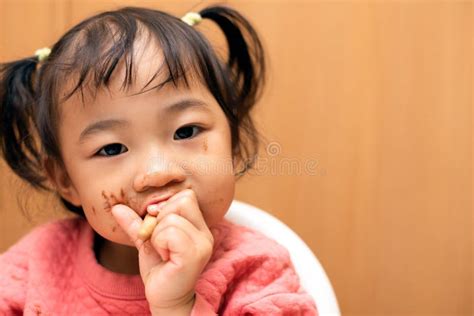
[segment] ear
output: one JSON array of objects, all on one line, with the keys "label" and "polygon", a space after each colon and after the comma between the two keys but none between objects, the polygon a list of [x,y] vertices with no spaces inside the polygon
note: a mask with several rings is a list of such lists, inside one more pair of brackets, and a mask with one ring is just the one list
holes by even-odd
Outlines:
[{"label": "ear", "polygon": [[63,163],[58,162],[54,159],[46,158],[43,162],[47,175],[48,179],[52,184],[57,192],[66,200],[75,206],[81,206],[79,195],[70,178]]}]

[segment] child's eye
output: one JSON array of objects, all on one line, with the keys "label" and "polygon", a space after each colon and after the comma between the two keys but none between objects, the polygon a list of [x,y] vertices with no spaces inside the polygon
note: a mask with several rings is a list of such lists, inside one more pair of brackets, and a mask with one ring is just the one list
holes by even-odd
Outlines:
[{"label": "child's eye", "polygon": [[102,156],[114,156],[122,153],[128,151],[128,150],[124,145],[117,143],[113,143],[115,144],[110,144],[103,147],[100,150],[97,154],[97,155]]},{"label": "child's eye", "polygon": [[[114,143],[105,146],[100,149],[95,155],[102,156],[115,156],[123,153],[129,150],[123,145],[119,143]],[[196,136],[202,129],[201,127],[193,125],[189,125],[181,128],[176,131],[174,139],[176,140],[183,139],[191,138]]]},{"label": "child's eye", "polygon": [[190,125],[188,126],[182,127],[175,132],[174,140],[184,139],[191,138],[195,136],[199,133],[201,132],[202,128],[198,126],[194,125]]}]

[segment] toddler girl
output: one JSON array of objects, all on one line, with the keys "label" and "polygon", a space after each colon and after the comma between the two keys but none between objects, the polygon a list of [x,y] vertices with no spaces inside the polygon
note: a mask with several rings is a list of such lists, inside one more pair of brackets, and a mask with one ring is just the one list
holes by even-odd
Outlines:
[{"label": "toddler girl", "polygon": [[[39,50],[35,56],[0,65],[0,142],[4,159],[14,172],[37,189],[52,190],[75,217],[54,221],[37,227],[0,256],[0,314],[59,315],[148,314],[160,315],[316,315],[316,306],[310,296],[302,289],[286,249],[255,231],[230,223],[223,218],[234,197],[235,181],[250,168],[258,148],[259,135],[249,114],[262,90],[265,72],[263,49],[255,30],[241,14],[228,7],[213,6],[179,19],[163,12],[141,8],[128,8],[102,13],[87,19],[72,28],[49,49]],[[203,18],[216,23],[224,33],[228,46],[228,57],[224,59],[215,52],[201,32],[194,27]]]}]

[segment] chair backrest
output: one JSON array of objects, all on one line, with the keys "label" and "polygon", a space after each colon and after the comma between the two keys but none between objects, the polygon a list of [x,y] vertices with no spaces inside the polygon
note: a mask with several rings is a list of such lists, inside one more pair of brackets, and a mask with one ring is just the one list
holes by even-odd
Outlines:
[{"label": "chair backrest", "polygon": [[281,221],[267,212],[254,206],[234,199],[225,217],[228,220],[234,223],[248,227],[260,232],[276,241],[288,250],[295,269],[300,278],[301,285],[314,299],[318,309],[319,315],[336,316],[340,316],[340,311],[334,291],[325,271],[317,258],[306,244],[294,231]]}]

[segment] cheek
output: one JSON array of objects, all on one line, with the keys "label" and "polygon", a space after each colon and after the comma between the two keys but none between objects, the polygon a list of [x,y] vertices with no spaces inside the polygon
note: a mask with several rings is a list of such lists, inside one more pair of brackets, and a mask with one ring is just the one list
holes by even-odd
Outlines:
[{"label": "cheek", "polygon": [[113,217],[111,213],[101,213],[91,214],[91,212],[85,211],[86,217],[88,222],[95,232],[104,238],[110,241],[118,243],[123,245],[134,246],[130,239],[127,235],[117,223]]},{"label": "cheek", "polygon": [[221,128],[218,133],[214,133],[203,139],[201,145],[203,156],[193,162],[191,174],[194,174],[194,188],[199,200],[199,205],[208,226],[212,226],[218,223],[223,218],[231,204],[235,193],[235,181],[231,146],[230,139],[230,132],[228,128],[225,129]]},{"label": "cheek", "polygon": [[234,197],[235,189],[235,178],[231,173],[226,175],[214,176],[209,177],[206,182],[198,187],[203,190],[198,192],[196,188],[196,193],[199,199],[199,205],[208,226],[212,226],[218,223],[223,218],[230,206]]},{"label": "cheek", "polygon": [[104,238],[110,241],[125,245],[134,246],[127,235],[117,223],[111,212],[111,207],[117,203],[129,205],[131,201],[125,196],[124,189],[119,189],[116,193],[103,190],[97,189],[95,191],[99,197],[89,199],[91,204],[84,204],[83,207],[88,222],[95,231]]},{"label": "cheek", "polygon": [[[71,159],[71,157],[66,157],[65,162],[69,176],[79,196],[81,204],[83,208],[86,219],[91,226],[98,234],[107,239],[115,242],[127,245],[133,245],[128,237],[118,225],[113,217],[111,213],[111,207],[118,202],[124,202],[128,204],[123,189],[117,186],[120,182],[120,179],[113,179],[86,165],[80,164],[78,160]],[[112,191],[108,188],[118,188]]]}]

